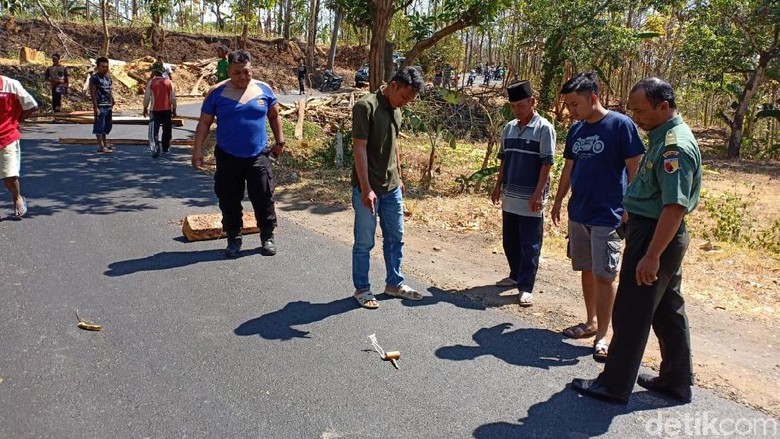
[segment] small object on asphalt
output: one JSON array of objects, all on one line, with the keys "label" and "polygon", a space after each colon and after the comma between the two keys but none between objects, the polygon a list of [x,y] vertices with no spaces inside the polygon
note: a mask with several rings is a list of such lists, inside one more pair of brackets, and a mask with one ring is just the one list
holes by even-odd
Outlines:
[{"label": "small object on asphalt", "polygon": [[96,324],[82,319],[79,315],[77,309],[76,311],[76,317],[78,322],[77,325],[80,328],[85,330],[96,331],[100,331],[103,329],[101,325]]},{"label": "small object on asphalt", "polygon": [[395,368],[401,370],[396,360],[400,359],[400,351],[393,351],[385,352],[381,346],[379,345],[375,334],[370,334],[369,338],[375,351],[379,354],[383,361],[390,361]]}]

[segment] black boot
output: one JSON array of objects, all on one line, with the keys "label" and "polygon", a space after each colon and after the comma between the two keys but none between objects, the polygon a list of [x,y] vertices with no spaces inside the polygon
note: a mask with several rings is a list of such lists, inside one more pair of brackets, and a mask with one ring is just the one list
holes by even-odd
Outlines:
[{"label": "black boot", "polygon": [[228,237],[228,244],[226,249],[224,253],[225,258],[233,259],[238,257],[242,244],[242,239],[241,235],[236,237]]},{"label": "black boot", "polygon": [[274,241],[274,234],[272,233],[265,234],[261,232],[261,240],[262,244],[261,253],[266,256],[272,256],[276,254],[276,247]]}]

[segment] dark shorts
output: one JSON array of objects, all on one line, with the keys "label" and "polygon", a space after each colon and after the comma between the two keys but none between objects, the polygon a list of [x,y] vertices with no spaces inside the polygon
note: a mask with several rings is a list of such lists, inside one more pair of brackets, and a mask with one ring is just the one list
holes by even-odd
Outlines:
[{"label": "dark shorts", "polygon": [[99,108],[98,114],[95,118],[93,126],[93,134],[99,135],[108,134],[111,132],[112,126],[112,108]]}]

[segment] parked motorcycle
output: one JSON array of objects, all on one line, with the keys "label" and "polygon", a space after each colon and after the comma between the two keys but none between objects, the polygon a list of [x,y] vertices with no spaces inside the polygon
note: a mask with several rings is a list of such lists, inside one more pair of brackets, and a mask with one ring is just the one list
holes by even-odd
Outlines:
[{"label": "parked motorcycle", "polygon": [[325,70],[323,73],[323,80],[320,86],[320,91],[322,92],[330,90],[335,91],[339,90],[341,88],[343,81],[343,76],[336,75],[329,70]]}]

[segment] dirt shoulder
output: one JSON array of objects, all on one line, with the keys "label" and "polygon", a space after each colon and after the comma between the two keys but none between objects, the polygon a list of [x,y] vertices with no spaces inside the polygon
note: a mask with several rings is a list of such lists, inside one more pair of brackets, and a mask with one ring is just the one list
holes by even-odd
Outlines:
[{"label": "dirt shoulder", "polygon": [[[404,268],[407,273],[437,289],[468,296],[487,305],[511,313],[521,313],[534,324],[558,331],[582,320],[584,312],[578,276],[570,270],[570,262],[557,249],[561,247],[557,237],[547,238],[538,275],[535,306],[526,309],[516,306],[516,292],[493,287],[494,282],[506,275],[506,263],[498,237],[489,234],[447,230],[439,226],[412,220],[406,223]],[[778,351],[777,323],[772,319],[760,319],[735,315],[711,303],[688,300],[687,310],[690,321],[696,382],[699,386],[713,389],[720,394],[780,418],[780,397],[775,390],[780,380],[780,355]],[[278,214],[299,225],[345,243],[352,243],[352,209],[345,203],[318,203],[316,193],[301,190],[300,185],[291,184],[277,190]],[[644,364],[657,370],[660,356],[655,336],[651,336],[651,341],[645,354]],[[492,206],[486,201],[476,208],[488,211],[488,216],[496,216]],[[687,296],[698,287],[688,280],[684,286]],[[695,264],[689,256],[685,265]],[[375,249],[376,257],[381,257],[381,250]]]}]

